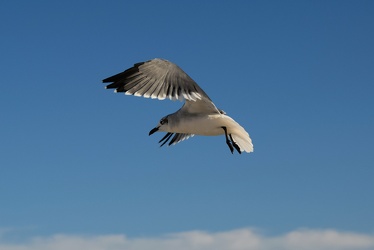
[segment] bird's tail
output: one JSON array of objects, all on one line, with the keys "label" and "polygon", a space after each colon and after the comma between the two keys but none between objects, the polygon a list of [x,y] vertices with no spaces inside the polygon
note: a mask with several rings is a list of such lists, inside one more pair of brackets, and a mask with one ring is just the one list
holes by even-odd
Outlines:
[{"label": "bird's tail", "polygon": [[254,151],[254,149],[251,138],[244,128],[240,125],[234,120],[232,118],[227,116],[229,118],[230,122],[230,126],[228,126],[228,132],[232,137],[235,143],[239,146],[241,151],[243,152],[244,151],[249,153]]},{"label": "bird's tail", "polygon": [[238,134],[232,134],[232,139],[233,137],[234,142],[236,142],[238,146],[239,146],[241,151],[244,151],[249,153],[254,151],[254,150],[253,146],[252,141],[247,132],[246,133],[245,131],[246,135]]}]

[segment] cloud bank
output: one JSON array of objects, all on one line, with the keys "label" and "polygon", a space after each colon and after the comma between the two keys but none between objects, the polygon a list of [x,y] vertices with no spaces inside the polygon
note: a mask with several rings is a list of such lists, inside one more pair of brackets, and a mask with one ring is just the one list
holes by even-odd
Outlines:
[{"label": "cloud bank", "polygon": [[0,250],[80,250],[84,249],[97,250],[187,250],[277,250],[370,250],[374,249],[374,235],[348,232],[344,232],[333,230],[310,230],[306,229],[293,231],[283,235],[275,236],[265,236],[252,229],[246,228],[242,229],[213,233],[201,231],[191,231],[164,235],[159,237],[143,237],[129,238],[122,234],[116,235],[82,236],[60,234],[47,237],[35,237],[23,243],[7,243],[0,239]]}]

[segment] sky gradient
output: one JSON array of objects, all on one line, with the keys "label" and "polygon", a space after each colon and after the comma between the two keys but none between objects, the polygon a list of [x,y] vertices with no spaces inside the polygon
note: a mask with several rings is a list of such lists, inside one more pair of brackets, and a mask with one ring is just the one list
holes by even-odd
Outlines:
[{"label": "sky gradient", "polygon": [[[181,246],[189,246],[183,240],[186,234],[195,239],[208,238],[209,245],[198,245],[197,249],[214,249],[223,238],[244,239],[243,250],[252,242],[272,241],[260,246],[264,249],[294,249],[282,241],[290,235],[312,239],[306,249],[342,249],[342,246],[330,246],[327,240],[318,248],[315,241],[340,237],[351,239],[354,244],[344,249],[374,249],[374,145],[374,32],[374,1],[236,1],[232,2],[164,1],[91,1],[88,6],[86,1],[14,1],[0,2],[1,57],[0,122],[0,250],[12,250],[22,246],[26,249],[53,249],[74,239],[91,244],[101,237],[120,237],[118,245],[96,245],[98,249],[129,249],[120,239],[165,241],[176,238]],[[159,148],[158,142],[164,133],[147,134],[162,117],[179,109],[182,102],[161,101],[123,95],[104,88],[102,79],[127,69],[135,63],[155,58],[164,58],[177,64],[199,84],[219,108],[224,110],[248,131],[254,143],[254,153],[231,155],[223,136],[215,137],[196,136],[173,146]],[[48,246],[34,243],[53,242]],[[161,244],[158,249],[169,249]]]}]

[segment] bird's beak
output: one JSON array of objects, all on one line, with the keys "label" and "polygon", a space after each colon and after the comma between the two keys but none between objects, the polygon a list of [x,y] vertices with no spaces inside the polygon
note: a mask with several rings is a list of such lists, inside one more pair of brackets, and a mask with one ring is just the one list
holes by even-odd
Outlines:
[{"label": "bird's beak", "polygon": [[158,131],[159,129],[159,127],[157,127],[153,128],[149,133],[149,136]]}]

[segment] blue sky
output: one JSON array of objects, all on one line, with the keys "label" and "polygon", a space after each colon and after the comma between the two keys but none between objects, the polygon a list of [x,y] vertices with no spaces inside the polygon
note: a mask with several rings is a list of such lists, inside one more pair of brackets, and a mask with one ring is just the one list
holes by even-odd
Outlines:
[{"label": "blue sky", "polygon": [[[33,239],[55,239],[55,243],[70,237],[95,237],[116,235],[134,240],[164,239],[165,234],[180,239],[186,235],[212,238],[254,234],[256,239],[274,240],[299,233],[308,238],[316,234],[347,238],[347,234],[369,241],[362,249],[374,249],[374,145],[374,47],[374,2],[370,1],[198,1],[22,1],[0,2],[1,58],[0,129],[0,248],[7,250],[24,243],[29,250]],[[128,68],[135,63],[158,57],[167,59],[179,65],[204,89],[219,108],[224,110],[248,131],[253,140],[255,150],[252,154],[231,155],[223,137],[193,137],[174,146],[159,148],[158,142],[164,134],[157,133],[149,137],[148,133],[164,115],[175,112],[183,103],[152,100],[118,94],[105,90],[101,80]],[[116,249],[105,246],[97,249]],[[44,249],[58,248],[54,245]]]}]

